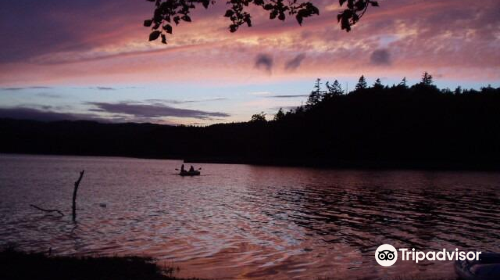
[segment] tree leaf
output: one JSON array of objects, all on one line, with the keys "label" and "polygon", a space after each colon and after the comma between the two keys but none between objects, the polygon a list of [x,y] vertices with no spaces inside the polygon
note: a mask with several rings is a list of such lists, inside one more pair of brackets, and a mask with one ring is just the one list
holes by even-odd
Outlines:
[{"label": "tree leaf", "polygon": [[248,27],[251,27],[252,25],[251,19],[250,15],[247,15],[244,20],[247,24]]},{"label": "tree leaf", "polygon": [[300,14],[297,14],[296,18],[300,26],[301,24],[302,26],[303,18]]},{"label": "tree leaf", "polygon": [[348,9],[352,9],[350,10],[354,9],[354,0],[347,0],[347,5]]},{"label": "tree leaf", "polygon": [[224,16],[225,17],[230,17],[234,15],[234,11],[232,10],[227,10]]},{"label": "tree leaf", "polygon": [[352,20],[353,24],[357,22],[358,20],[359,22],[359,16],[358,15],[354,13],[352,17]]},{"label": "tree leaf", "polygon": [[361,11],[361,10],[365,9],[365,8],[367,4],[367,2],[361,1],[357,1],[355,4],[355,5],[357,9],[357,10]]},{"label": "tree leaf", "polygon": [[169,24],[167,24],[163,26],[163,28],[167,33],[172,34],[172,30],[173,30],[172,26]]},{"label": "tree leaf", "polygon": [[320,13],[319,9],[318,8],[314,6],[310,6],[309,9],[311,10],[311,14],[315,14],[319,15]]},{"label": "tree leaf", "polygon": [[351,30],[351,25],[349,21],[349,17],[347,17],[344,15],[341,21],[341,28],[344,29],[348,32]]},{"label": "tree leaf", "polygon": [[271,4],[266,4],[264,7],[265,10],[270,10],[274,9],[274,6]]},{"label": "tree leaf", "polygon": [[150,33],[149,37],[149,41],[153,41],[157,39],[158,39],[159,35],[160,37],[161,32],[159,31],[154,31]]},{"label": "tree leaf", "polygon": [[341,14],[340,12],[337,16],[338,23],[339,22],[340,22],[343,16],[342,12]]},{"label": "tree leaf", "polygon": [[270,19],[275,19],[278,14],[278,11],[277,10],[273,10],[270,14]]},{"label": "tree leaf", "polygon": [[238,25],[234,24],[231,24],[229,28],[231,30],[229,31],[233,33],[236,32],[238,29]]},{"label": "tree leaf", "polygon": [[146,27],[150,27],[151,26],[153,21],[151,20],[145,20],[144,23],[145,28]]}]

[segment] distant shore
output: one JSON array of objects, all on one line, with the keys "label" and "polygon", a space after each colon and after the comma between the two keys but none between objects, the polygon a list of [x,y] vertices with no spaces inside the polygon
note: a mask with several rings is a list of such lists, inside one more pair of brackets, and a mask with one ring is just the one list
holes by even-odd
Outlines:
[{"label": "distant shore", "polygon": [[93,154],[55,154],[33,153],[16,153],[0,152],[0,155],[43,156],[69,156],[92,157],[129,158],[159,160],[178,160],[187,163],[192,163],[201,164],[205,163],[212,164],[243,164],[261,166],[300,167],[314,168],[335,169],[385,170],[415,170],[458,171],[474,171],[495,172],[500,171],[500,163],[480,162],[472,162],[468,163],[460,162],[449,162],[443,161],[439,162],[427,161],[377,161],[355,160],[335,160],[313,159],[288,159],[270,158],[264,159],[233,157],[190,157],[186,158],[178,157],[149,157],[121,155]]},{"label": "distant shore", "polygon": [[13,153],[98,156],[116,156],[153,159],[174,159],[197,163],[225,163],[282,166],[294,166],[345,169],[400,169],[500,171],[500,88],[484,87],[479,91],[457,89],[454,93],[447,89],[440,89],[425,79],[420,83],[410,86],[403,84],[391,86],[376,85],[357,89],[348,93],[315,91],[310,94],[307,104],[285,112],[279,109],[272,121],[263,113],[255,114],[246,122],[213,124],[209,126],[177,126],[147,123],[101,123],[93,121],[44,121],[0,118],[0,152]]}]

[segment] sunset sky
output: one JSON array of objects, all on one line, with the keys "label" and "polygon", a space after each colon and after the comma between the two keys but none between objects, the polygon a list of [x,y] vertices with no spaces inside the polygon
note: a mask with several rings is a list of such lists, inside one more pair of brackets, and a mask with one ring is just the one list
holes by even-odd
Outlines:
[{"label": "sunset sky", "polygon": [[321,10],[320,16],[306,19],[302,27],[291,17],[284,22],[268,19],[268,15],[256,9],[252,12],[254,27],[242,27],[236,34],[228,31],[229,20],[223,16],[227,6],[224,0],[206,10],[200,5],[192,15],[193,23],[181,23],[168,38],[168,45],[148,41],[149,29],[143,26],[143,21],[152,16],[154,4],[143,0],[43,0],[13,0],[0,3],[0,116],[46,120],[83,119],[118,122],[123,121],[181,124],[205,124],[248,120],[253,113],[263,111],[271,115],[280,107],[288,108],[305,102],[316,78],[332,81],[337,78],[343,85],[352,88],[362,73],[371,85],[377,77],[390,86],[406,76],[410,84],[417,82],[425,70],[433,75],[438,86],[454,88],[459,85],[466,88],[479,88],[487,85],[500,86],[500,0],[380,0],[380,8],[371,8],[349,34],[341,30],[335,19],[340,8],[337,0],[312,0]]}]

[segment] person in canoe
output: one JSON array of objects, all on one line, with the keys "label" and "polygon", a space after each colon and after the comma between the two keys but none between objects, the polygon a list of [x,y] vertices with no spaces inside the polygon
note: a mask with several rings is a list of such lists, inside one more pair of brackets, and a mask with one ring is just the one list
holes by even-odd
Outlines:
[{"label": "person in canoe", "polygon": [[189,171],[188,171],[184,168],[184,164],[182,164],[181,167],[179,175],[184,176],[195,176],[200,175],[201,172],[197,170],[196,171],[192,165],[191,164]]}]

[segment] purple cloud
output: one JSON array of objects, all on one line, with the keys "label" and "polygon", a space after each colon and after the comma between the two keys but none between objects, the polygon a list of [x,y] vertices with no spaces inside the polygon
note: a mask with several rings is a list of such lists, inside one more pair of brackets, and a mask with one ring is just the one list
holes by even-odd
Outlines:
[{"label": "purple cloud", "polygon": [[11,108],[0,108],[0,118],[15,119],[35,120],[40,121],[48,122],[52,121],[75,120],[90,120],[102,122],[108,122],[111,120],[101,118],[98,116],[90,114],[86,114],[64,113],[38,109],[26,107],[15,107]]},{"label": "purple cloud", "polygon": [[300,53],[302,54],[299,54],[292,59],[286,62],[285,67],[286,70],[290,70],[291,71],[295,70],[299,67],[306,56],[304,53]]},{"label": "purple cloud", "polygon": [[259,69],[263,69],[262,68],[268,72],[271,72],[274,64],[273,59],[270,55],[260,53],[262,54],[258,54],[255,60],[255,68]]},{"label": "purple cloud", "polygon": [[167,117],[190,118],[203,119],[222,118],[229,117],[229,114],[220,112],[211,112],[199,110],[177,108],[160,104],[142,104],[122,102],[118,103],[90,102],[88,104],[95,106],[95,109],[90,109],[91,111],[98,112],[130,115],[137,118],[162,118]]},{"label": "purple cloud", "polygon": [[386,65],[390,65],[391,63],[391,59],[389,51],[386,49],[379,49],[374,51],[373,51],[370,57],[370,60],[373,65],[379,65],[381,66]]}]

